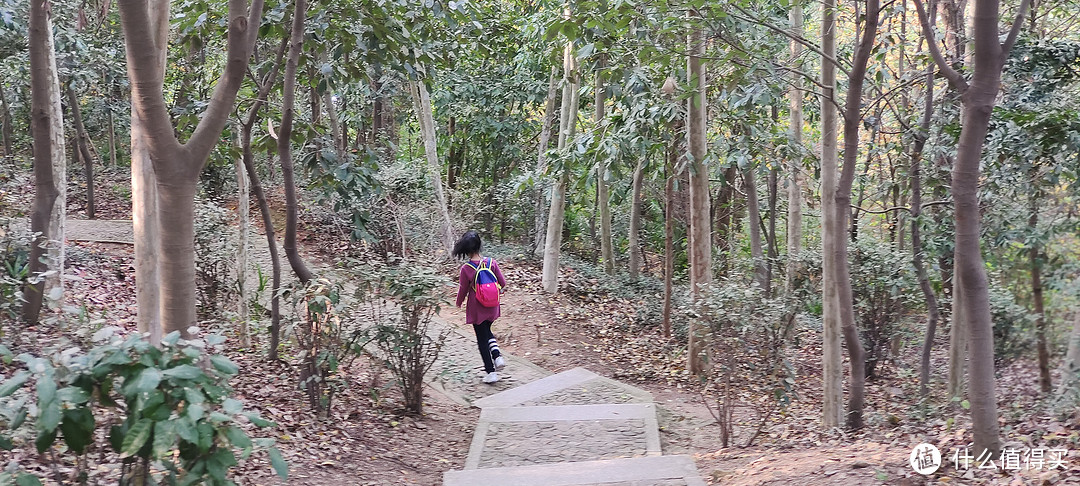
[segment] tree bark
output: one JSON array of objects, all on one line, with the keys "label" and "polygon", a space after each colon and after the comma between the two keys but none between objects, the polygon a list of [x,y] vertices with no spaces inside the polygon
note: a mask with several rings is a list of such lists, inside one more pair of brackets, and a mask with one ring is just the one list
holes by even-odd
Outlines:
[{"label": "tree bark", "polygon": [[1022,25],[1022,19],[1031,1],[1023,0],[1011,30],[1002,44],[998,29],[1000,4],[995,0],[974,0],[974,37],[972,73],[970,84],[945,61],[934,39],[932,27],[920,2],[916,1],[921,24],[932,56],[943,73],[962,94],[962,125],[952,179],[956,230],[955,243],[956,271],[961,287],[964,321],[956,321],[966,326],[970,340],[970,361],[969,378],[971,413],[973,423],[974,451],[979,457],[986,453],[996,458],[1001,451],[994,374],[994,354],[992,320],[989,306],[988,281],[979,241],[981,228],[978,200],[979,166],[990,119],[999,89],[1002,68]]},{"label": "tree bark", "polygon": [[859,131],[861,123],[862,88],[864,83],[868,61],[876,39],[879,14],[879,0],[867,0],[859,42],[849,74],[845,105],[844,128],[844,156],[841,174],[836,186],[835,203],[836,238],[833,262],[835,269],[839,316],[845,343],[848,350],[850,370],[849,397],[846,424],[849,429],[860,429],[863,425],[864,392],[866,372],[865,365],[865,353],[855,321],[853,296],[848,255],[848,240],[842,232],[847,225],[845,220],[850,214],[852,188],[857,162],[859,143]]},{"label": "tree bark", "polygon": [[556,111],[558,67],[552,66],[545,103],[545,108],[542,127],[539,137],[537,161],[535,175],[537,190],[534,206],[535,210],[533,251],[536,256],[543,256],[545,238],[545,221],[543,209],[546,198],[544,192],[545,186],[542,179],[542,175],[547,168],[547,162],[546,157],[550,142]]},{"label": "tree bark", "polygon": [[753,261],[754,281],[763,292],[767,292],[765,260],[760,225],[761,218],[754,169],[748,169],[743,173],[747,202],[751,257]]},{"label": "tree bark", "polygon": [[641,270],[641,255],[640,251],[641,247],[640,239],[642,211],[642,194],[645,165],[645,160],[639,160],[635,168],[632,181],[632,190],[629,227],[628,234],[628,242],[629,272],[630,278],[635,280],[639,278]]},{"label": "tree bark", "polygon": [[[605,156],[598,159],[597,174],[597,191],[601,247],[601,256],[605,273],[613,276],[615,271],[614,262],[614,255],[610,203],[609,184],[607,180],[608,160]],[[596,83],[595,90],[595,107],[594,112],[595,130],[602,130],[602,125],[606,117],[606,102],[607,98],[606,87],[602,72],[606,64],[606,57],[601,54],[595,74]]]},{"label": "tree bark", "polygon": [[673,299],[674,245],[674,182],[680,176],[675,173],[679,156],[679,134],[678,123],[671,123],[669,127],[670,139],[665,158],[665,202],[664,206],[665,216],[664,230],[665,234],[664,271],[664,295],[662,325],[665,338],[671,338],[671,318]]},{"label": "tree bark", "polygon": [[837,214],[846,214],[846,207],[838,213],[834,196],[837,185],[837,107],[835,103],[836,67],[830,60],[836,58],[836,0],[824,0],[822,7],[822,55],[821,134],[821,195],[822,235],[823,341],[822,345],[823,361],[823,426],[828,429],[840,426],[843,417],[842,406],[842,372],[841,321],[838,308],[836,249],[839,240],[843,240],[843,224],[835,219]]},{"label": "tree bark", "polygon": [[113,111],[110,106],[107,111],[108,115],[108,140],[109,146],[110,166],[114,168],[117,164],[117,157],[115,131],[115,123]]},{"label": "tree bark", "polygon": [[447,203],[441,175],[442,171],[437,152],[436,135],[434,125],[431,100],[426,87],[423,82],[411,81],[411,93],[421,129],[428,166],[432,179],[432,185],[435,191],[436,201],[443,220],[443,225],[441,229],[441,242],[447,256],[454,246],[455,234]]},{"label": "tree bark", "polygon": [[57,298],[62,297],[63,289],[61,276],[64,263],[63,241],[66,198],[66,156],[60,91],[53,40],[51,14],[47,0],[31,0],[29,13],[31,80],[31,129],[34,141],[33,166],[35,181],[35,193],[31,215],[31,230],[36,236],[30,248],[28,279],[23,291],[26,300],[23,304],[22,317],[26,324],[37,325],[45,295]]},{"label": "tree bark", "polygon": [[1035,236],[1038,223],[1038,206],[1037,195],[1033,195],[1030,200],[1030,212],[1028,226],[1032,236],[1032,243],[1029,249],[1030,271],[1032,290],[1033,307],[1036,318],[1036,333],[1040,391],[1045,394],[1050,394],[1052,387],[1049,366],[1049,352],[1046,333],[1046,321],[1045,304],[1042,283],[1042,257],[1038,240]]},{"label": "tree bark", "polygon": [[[238,189],[238,199],[237,206],[239,233],[239,242],[237,250],[237,272],[238,294],[237,309],[239,325],[238,330],[240,345],[245,348],[250,347],[249,316],[249,289],[247,285],[248,270],[249,244],[248,236],[250,227],[249,216],[250,207],[249,196],[249,185],[244,168],[243,151],[241,156],[235,163],[235,171]],[[242,147],[243,141],[243,126],[237,136],[237,141]]]},{"label": "tree bark", "polygon": [[[690,276],[691,294],[696,302],[702,297],[702,287],[712,282],[712,243],[710,209],[709,170],[705,163],[707,147],[706,138],[707,113],[706,94],[706,77],[702,62],[705,52],[705,43],[701,29],[692,26],[687,40],[689,54],[687,62],[688,83],[692,91],[687,103],[688,122],[687,129],[688,148],[691,162],[689,187],[690,199],[690,228],[688,242],[690,257]],[[691,319],[689,326],[688,361],[687,366],[690,374],[699,374],[705,371],[705,324]]]},{"label": "tree bark", "polygon": [[[911,156],[910,176],[911,180],[911,225],[912,263],[917,275],[919,285],[925,299],[928,312],[926,331],[920,357],[920,397],[927,397],[930,378],[930,359],[937,326],[940,319],[937,297],[930,283],[926,267],[923,261],[923,249],[920,230],[922,211],[922,183],[921,172],[923,150],[928,137],[932,117],[934,97],[934,69],[931,64],[927,69],[926,80],[924,110],[916,136]],[[935,18],[936,4],[930,3],[931,19]]]},{"label": "tree bark", "polygon": [[189,328],[195,324],[194,245],[194,198],[199,174],[222,131],[235,102],[237,92],[243,80],[261,19],[263,0],[252,0],[249,10],[246,0],[230,0],[228,4],[228,29],[225,68],[217,82],[206,111],[186,143],[178,143],[163,94],[165,57],[167,44],[169,1],[120,0],[119,4],[132,94],[132,149],[133,219],[135,234],[137,299],[140,331],[148,332],[156,343],[165,332],[177,331],[186,336]]},{"label": "tree bark", "polygon": [[295,109],[296,76],[303,43],[307,6],[307,0],[296,0],[292,23],[289,51],[284,74],[281,125],[278,132],[277,144],[286,201],[286,226],[283,246],[289,263],[297,277],[302,283],[306,283],[314,277],[299,254],[296,241],[298,220],[298,208],[291,147],[292,127]]},{"label": "tree bark", "polygon": [[[558,290],[558,270],[565,210],[566,193],[569,180],[569,168],[564,165],[558,174],[558,179],[552,191],[544,250],[542,285],[545,292],[555,294]],[[564,52],[564,86],[562,94],[562,102],[558,148],[561,153],[574,137],[578,110],[579,90],[579,82],[574,47],[572,42],[568,42]]]},{"label": "tree bark", "polygon": [[2,136],[4,151],[4,155],[13,155],[12,135],[12,120],[6,94],[3,88],[3,83],[0,83],[0,111],[3,111],[0,114],[0,123],[2,123]]},{"label": "tree bark", "polygon": [[[960,272],[954,272],[952,289],[953,297],[950,332],[949,362],[947,392],[950,400],[958,400],[963,398],[965,392],[969,339],[966,321],[966,308],[963,304],[964,295]],[[953,262],[956,262],[957,253],[954,248]]]},{"label": "tree bark", "polygon": [[1061,380],[1058,386],[1057,396],[1063,396],[1070,391],[1074,391],[1080,388],[1080,311],[1075,311],[1072,331],[1067,344],[1067,352],[1064,360],[1061,366]]},{"label": "tree bark", "polygon": [[[785,290],[790,294],[794,289],[794,279],[799,270],[797,257],[802,248],[802,172],[801,156],[795,156],[788,163],[787,193],[788,207],[787,232],[787,253],[788,257],[785,274]],[[789,119],[791,143],[801,155],[802,148],[803,108],[803,79],[800,73],[792,73],[791,88],[788,93],[789,101]],[[789,14],[789,22],[793,37],[802,38],[804,29],[803,9],[800,2],[793,2]],[[803,48],[802,44],[793,39],[789,42],[791,59],[801,59]]]},{"label": "tree bark", "polygon": [[769,171],[767,186],[768,186],[768,211],[769,211],[767,239],[765,243],[766,248],[765,295],[772,298],[773,267],[778,255],[777,230],[777,218],[778,186],[779,170],[774,168]]},{"label": "tree bark", "polygon": [[75,91],[69,84],[67,88],[67,93],[68,103],[71,108],[72,120],[76,130],[76,147],[84,166],[84,176],[86,180],[86,196],[87,202],[86,211],[88,219],[96,219],[94,190],[93,163],[93,158],[90,150],[88,146],[88,136],[85,130],[81,117],[81,111]]}]

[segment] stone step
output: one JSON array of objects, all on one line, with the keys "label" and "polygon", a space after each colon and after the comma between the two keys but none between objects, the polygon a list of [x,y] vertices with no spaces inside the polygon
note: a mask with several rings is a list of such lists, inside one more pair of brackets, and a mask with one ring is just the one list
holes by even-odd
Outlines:
[{"label": "stone step", "polygon": [[597,460],[661,455],[661,451],[655,405],[651,403],[634,403],[630,404],[607,404],[518,407],[490,407],[482,410],[464,469],[504,467],[586,460]]},{"label": "stone step", "polygon": [[704,486],[705,482],[699,476],[693,460],[686,455],[675,455],[549,464],[454,471],[444,473],[444,486],[504,485],[511,486]]},{"label": "stone step", "polygon": [[649,403],[653,401],[651,393],[599,375],[585,368],[579,367],[553,375],[474,401],[473,405],[481,408],[548,405],[577,405],[593,403]]}]

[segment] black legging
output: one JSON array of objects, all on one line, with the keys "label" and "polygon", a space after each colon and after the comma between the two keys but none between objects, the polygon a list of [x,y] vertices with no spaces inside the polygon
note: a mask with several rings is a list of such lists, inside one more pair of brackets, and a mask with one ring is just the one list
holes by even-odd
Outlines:
[{"label": "black legging", "polygon": [[493,360],[501,355],[496,340],[491,331],[492,320],[486,320],[481,323],[473,325],[477,340],[478,348],[480,354],[483,360],[485,372],[490,373],[495,371]]}]

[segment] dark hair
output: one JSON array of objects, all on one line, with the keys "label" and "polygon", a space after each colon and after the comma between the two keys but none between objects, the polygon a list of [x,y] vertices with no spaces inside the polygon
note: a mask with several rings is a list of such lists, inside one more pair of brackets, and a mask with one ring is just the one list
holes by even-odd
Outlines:
[{"label": "dark hair", "polygon": [[463,234],[461,238],[456,242],[452,251],[453,256],[460,259],[464,259],[473,254],[480,252],[481,246],[481,240],[479,235],[476,231],[470,230]]}]

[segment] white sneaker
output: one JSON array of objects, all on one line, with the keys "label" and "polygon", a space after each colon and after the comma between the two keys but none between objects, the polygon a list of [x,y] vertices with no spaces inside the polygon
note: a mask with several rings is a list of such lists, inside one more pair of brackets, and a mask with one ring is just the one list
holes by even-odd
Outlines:
[{"label": "white sneaker", "polygon": [[495,372],[490,372],[483,378],[483,382],[489,384],[497,382],[499,379],[498,374]]},{"label": "white sneaker", "polygon": [[499,370],[503,369],[506,365],[505,359],[500,355],[501,356],[495,358],[494,362],[495,370]]}]

